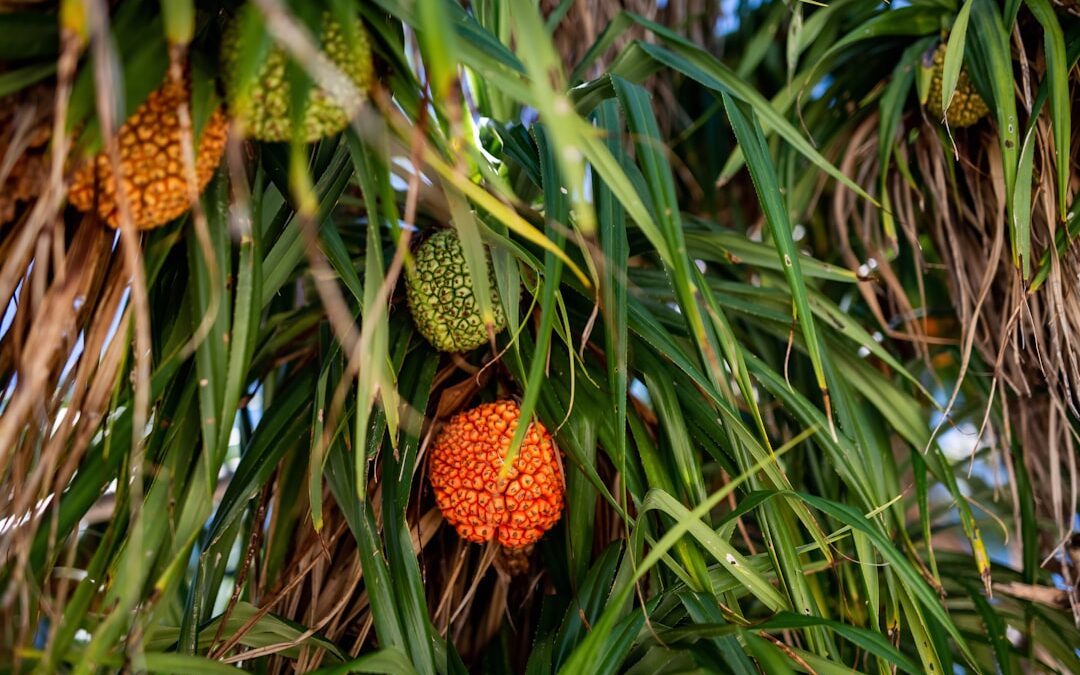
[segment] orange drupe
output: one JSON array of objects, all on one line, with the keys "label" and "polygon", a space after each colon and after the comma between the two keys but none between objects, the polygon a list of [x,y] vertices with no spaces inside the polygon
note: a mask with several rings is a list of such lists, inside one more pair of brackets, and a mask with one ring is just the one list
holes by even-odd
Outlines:
[{"label": "orange drupe", "polygon": [[[118,130],[120,175],[134,226],[139,229],[151,229],[165,224],[187,212],[192,205],[181,154],[179,106],[190,99],[189,85],[169,81],[148,95],[146,100]],[[103,151],[81,166],[73,177],[68,201],[83,213],[96,207],[103,221],[113,228],[119,227],[120,212],[114,174],[107,154]],[[223,110],[219,108],[210,115],[195,146],[196,192],[201,192],[213,175],[225,150],[228,122]]]},{"label": "orange drupe", "polygon": [[438,505],[446,520],[456,528],[461,537],[478,544],[495,538],[505,548],[518,549],[533,544],[560,519],[564,501],[564,486],[554,444],[549,433],[539,422],[531,423],[512,466],[503,477],[500,473],[520,418],[520,409],[514,401],[505,400],[481,405],[453,417],[444,427],[431,448],[430,477]]}]

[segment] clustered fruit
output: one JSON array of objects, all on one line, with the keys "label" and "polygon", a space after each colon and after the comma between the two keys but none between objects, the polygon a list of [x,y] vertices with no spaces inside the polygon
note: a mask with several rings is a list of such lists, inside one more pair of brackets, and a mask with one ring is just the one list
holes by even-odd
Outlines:
[{"label": "clustered fruit", "polygon": [[975,124],[989,112],[989,108],[973,86],[966,68],[961,69],[954,92],[947,111],[943,111],[942,103],[944,65],[946,53],[946,45],[943,41],[933,54],[933,68],[927,107],[931,115],[938,120],[944,118],[950,127],[967,127]]},{"label": "clustered fruit", "polygon": [[564,505],[564,488],[555,445],[546,429],[537,421],[530,424],[511,467],[502,475],[505,460],[520,419],[520,409],[514,401],[505,400],[478,406],[455,416],[445,425],[430,450],[430,480],[439,507],[444,517],[464,539],[477,543],[495,540],[507,549],[521,549],[532,545],[559,520]]},{"label": "clustered fruit", "polygon": [[[472,350],[488,342],[488,333],[484,320],[479,311],[473,291],[472,278],[465,261],[461,243],[455,231],[448,229],[437,232],[422,243],[414,255],[415,269],[406,279],[407,301],[418,330],[438,351],[457,352]],[[506,319],[494,280],[494,273],[489,260],[487,274],[491,294],[493,317],[493,328],[496,334],[506,327]]]},{"label": "clustered fruit", "polygon": [[[150,94],[118,131],[121,181],[133,224],[140,229],[149,229],[165,224],[186,212],[190,205],[190,193],[181,151],[179,106],[191,99],[188,85],[170,81]],[[103,150],[75,173],[69,192],[69,202],[82,212],[96,208],[102,220],[114,228],[120,225],[119,196],[108,154]],[[195,161],[196,191],[201,192],[212,176],[224,152],[228,123],[223,110],[217,109],[209,118],[198,141]]]},{"label": "clustered fruit", "polygon": [[[190,206],[190,192],[181,152],[178,106],[190,100],[189,85],[169,81],[154,92],[118,130],[121,184],[134,225],[140,229],[156,228],[184,214]],[[233,116],[241,119],[250,135],[259,140],[283,141],[292,139],[289,87],[285,75],[289,59],[280,47],[272,47],[256,71],[255,82],[244,89],[236,76],[240,16],[226,30],[222,51],[226,66],[224,78]],[[120,224],[119,196],[109,156],[104,150],[75,170],[69,192],[69,203],[82,212],[96,211],[103,221],[115,228]],[[326,58],[341,70],[362,94],[368,90],[373,76],[369,45],[361,22],[357,19],[354,28],[360,44],[353,50],[341,25],[326,14],[322,26],[322,49]],[[354,110],[339,106],[327,92],[313,86],[303,120],[303,139],[310,142],[342,131]],[[196,192],[201,192],[212,177],[224,153],[228,121],[223,108],[214,111],[201,133],[196,146]]]},{"label": "clustered fruit", "polygon": [[[290,60],[284,49],[274,45],[259,65],[254,83],[241,81],[237,67],[240,51],[240,28],[244,18],[241,13],[225,31],[222,49],[226,90],[233,114],[242,120],[247,134],[259,140],[280,142],[291,140],[293,134],[290,110],[291,93],[286,71]],[[352,83],[360,93],[367,91],[373,76],[370,51],[362,23],[357,19],[354,27],[360,46],[351,49],[341,24],[325,12],[322,24],[322,52]],[[338,133],[348,125],[351,115],[335,97],[317,86],[310,90],[303,122],[303,139],[310,142]]]}]

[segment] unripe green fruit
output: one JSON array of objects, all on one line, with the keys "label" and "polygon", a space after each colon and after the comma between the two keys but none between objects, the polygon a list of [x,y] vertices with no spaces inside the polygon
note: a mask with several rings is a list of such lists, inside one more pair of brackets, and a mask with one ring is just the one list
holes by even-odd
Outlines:
[{"label": "unripe green fruit", "polygon": [[946,53],[946,44],[942,42],[933,54],[933,69],[927,108],[931,115],[937,120],[946,119],[950,127],[967,127],[976,123],[989,112],[988,107],[971,82],[965,67],[961,69],[950,105],[945,115],[942,106],[944,64]]},{"label": "unripe green fruit", "polygon": [[[415,270],[406,280],[407,301],[417,329],[438,351],[457,352],[472,350],[488,342],[488,334],[473,292],[472,279],[466,264],[461,243],[455,231],[448,229],[437,232],[423,242],[414,254]],[[501,332],[507,324],[494,279],[494,273],[489,260],[487,270],[493,314],[493,325],[495,333]]]},{"label": "unripe green fruit", "polygon": [[[239,41],[244,19],[243,11],[253,11],[245,8],[227,27],[222,42],[225,87],[232,114],[242,120],[248,135],[259,140],[278,142],[291,140],[293,134],[290,110],[290,89],[286,73],[290,58],[281,45],[272,45],[258,67],[254,81],[239,81],[238,64],[242,50]],[[341,25],[325,12],[322,25],[321,48],[324,56],[345,75],[362,95],[366,95],[373,79],[371,55],[367,35],[358,18],[354,27],[359,39],[355,49],[351,49]],[[338,133],[348,125],[351,114],[356,114],[355,105],[344,108],[339,104],[341,93],[336,98],[316,85],[312,85],[307,97],[307,107],[303,120],[303,139],[309,143]]]}]

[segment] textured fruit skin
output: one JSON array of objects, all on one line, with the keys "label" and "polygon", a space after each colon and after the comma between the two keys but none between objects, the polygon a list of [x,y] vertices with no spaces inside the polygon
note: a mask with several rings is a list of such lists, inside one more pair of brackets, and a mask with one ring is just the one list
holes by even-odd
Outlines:
[{"label": "textured fruit skin", "polygon": [[[955,91],[947,112],[946,120],[950,127],[967,127],[975,124],[989,112],[988,106],[977,92],[971,82],[966,68],[961,68]],[[933,70],[927,107],[932,116],[939,121],[943,116],[942,104],[943,73],[946,50],[946,43],[941,43],[933,55]]]},{"label": "textured fruit skin", "polygon": [[438,505],[445,519],[456,528],[461,538],[480,544],[495,538],[505,548],[519,549],[532,545],[559,520],[564,505],[564,487],[554,444],[548,432],[539,422],[531,423],[511,469],[500,479],[499,474],[520,418],[520,409],[514,401],[505,400],[478,406],[455,416],[446,424],[430,450],[430,479]]},{"label": "textured fruit skin", "polygon": [[[150,229],[165,224],[189,210],[190,201],[181,150],[179,121],[177,110],[182,101],[190,101],[187,85],[170,81],[152,93],[118,131],[121,176],[134,225],[140,229]],[[120,213],[113,173],[107,153],[103,151],[76,170],[69,192],[69,202],[80,211],[87,212],[94,208],[96,191],[98,213],[107,224],[115,228],[119,226]],[[203,190],[219,164],[225,148],[229,122],[220,107],[208,119],[197,142],[195,164],[198,193]]]},{"label": "textured fruit skin", "polygon": [[51,163],[50,139],[52,135],[52,116],[55,94],[52,84],[41,84],[0,99],[0,149],[0,162],[10,160],[9,154],[16,159],[5,174],[4,167],[0,165],[0,224],[11,222],[24,207],[36,199],[42,193],[47,182]]},{"label": "textured fruit skin", "polygon": [[[414,254],[415,272],[407,278],[406,285],[408,305],[419,332],[439,351],[450,352],[467,351],[488,343],[488,334],[473,293],[472,279],[466,265],[460,240],[454,230],[446,229],[438,232],[423,242]],[[506,326],[506,319],[495,284],[493,269],[488,265],[488,278],[493,308],[494,333],[500,333]]]},{"label": "textured fruit skin", "polygon": [[[246,133],[255,139],[274,142],[284,142],[292,139],[292,123],[290,115],[290,88],[285,74],[289,58],[285,50],[276,45],[271,47],[257,71],[254,82],[240,82],[236,64],[240,55],[239,34],[244,16],[238,15],[226,29],[222,44],[225,86],[232,113],[243,121]],[[341,25],[325,12],[322,25],[321,48],[326,57],[345,74],[360,92],[367,92],[373,79],[372,63],[367,35],[359,19],[355,25],[359,43],[356,50],[350,50]],[[348,125],[351,115],[336,103],[329,93],[313,85],[309,91],[304,121],[304,141],[311,142],[338,133]]]}]

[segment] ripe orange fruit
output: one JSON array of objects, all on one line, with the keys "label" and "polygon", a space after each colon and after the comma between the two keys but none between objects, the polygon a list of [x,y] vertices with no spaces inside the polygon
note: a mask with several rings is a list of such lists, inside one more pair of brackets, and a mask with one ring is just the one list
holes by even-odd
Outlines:
[{"label": "ripe orange fruit", "polygon": [[[140,229],[151,229],[167,223],[185,213],[191,206],[181,151],[178,106],[184,101],[190,101],[189,87],[170,80],[153,92],[118,131],[121,179],[134,225]],[[119,227],[120,212],[114,175],[107,153],[103,151],[76,170],[69,192],[69,202],[80,211],[87,212],[96,208],[103,221],[112,227]],[[196,168],[197,192],[203,191],[219,164],[225,148],[228,122],[224,113],[219,107],[209,118],[196,144]]]},{"label": "ripe orange fruit", "polygon": [[532,544],[559,521],[564,503],[564,485],[556,454],[557,450],[549,433],[538,421],[531,423],[512,466],[503,478],[499,476],[520,418],[520,409],[514,401],[505,400],[481,405],[453,417],[444,427],[431,448],[429,476],[439,507],[447,521],[455,527],[462,538],[478,543],[495,539],[507,549],[520,549]]}]

